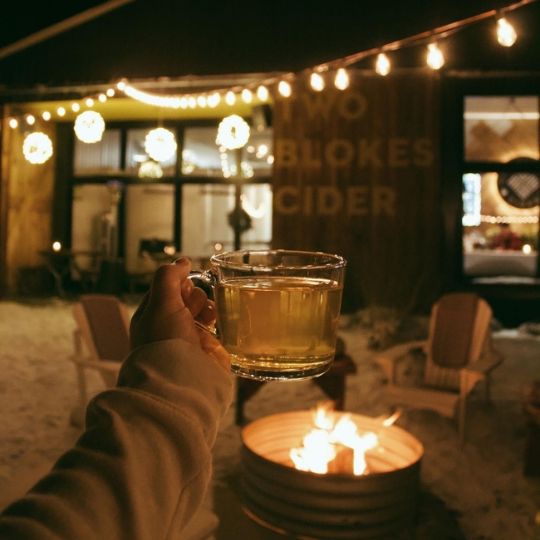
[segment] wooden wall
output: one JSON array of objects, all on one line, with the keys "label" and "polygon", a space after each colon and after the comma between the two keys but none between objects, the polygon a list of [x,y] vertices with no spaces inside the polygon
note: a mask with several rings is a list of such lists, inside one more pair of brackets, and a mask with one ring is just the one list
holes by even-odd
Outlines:
[{"label": "wooden wall", "polygon": [[[54,180],[55,155],[44,164],[34,165],[25,160],[22,151],[23,138],[30,130],[25,130],[24,126],[13,130],[7,126],[7,120],[4,120],[2,158],[2,176],[5,188],[1,193],[4,198],[5,212],[3,226],[5,233],[4,276],[4,290],[9,293],[16,291],[18,273],[21,268],[42,266],[45,262],[38,252],[51,246],[51,214]],[[52,140],[55,147],[54,125],[47,124],[34,128],[46,133]],[[3,117],[9,117],[9,110]]]}]

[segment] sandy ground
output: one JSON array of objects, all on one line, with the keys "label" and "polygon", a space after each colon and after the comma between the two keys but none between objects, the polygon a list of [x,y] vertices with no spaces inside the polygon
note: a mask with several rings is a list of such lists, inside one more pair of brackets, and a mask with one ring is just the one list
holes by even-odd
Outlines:
[{"label": "sandy ground", "polygon": [[[453,512],[465,537],[470,540],[532,540],[538,532],[533,522],[540,509],[540,478],[527,478],[522,474],[524,446],[527,430],[521,402],[524,388],[532,379],[540,379],[540,339],[512,330],[502,330],[495,333],[495,345],[505,357],[504,363],[494,374],[491,405],[483,402],[481,388],[474,391],[469,408],[467,445],[459,445],[454,422],[430,411],[409,410],[397,422],[421,440],[425,448],[422,470],[422,487],[443,502],[448,511]],[[69,414],[77,400],[75,373],[71,363],[73,322],[68,302],[53,300],[33,303],[0,302],[0,508],[26,491],[78,437],[79,431],[69,425]],[[347,410],[371,416],[386,414],[391,408],[384,400],[381,372],[373,361],[373,352],[368,349],[369,331],[356,321],[339,331],[359,370],[347,379]],[[270,414],[295,409],[309,409],[325,397],[310,380],[296,383],[269,383],[246,404],[245,412],[249,420]],[[222,425],[215,449],[215,487],[224,486],[238,468],[241,432],[234,424],[232,407]],[[98,377],[92,377],[90,383],[93,393],[104,387]]]}]

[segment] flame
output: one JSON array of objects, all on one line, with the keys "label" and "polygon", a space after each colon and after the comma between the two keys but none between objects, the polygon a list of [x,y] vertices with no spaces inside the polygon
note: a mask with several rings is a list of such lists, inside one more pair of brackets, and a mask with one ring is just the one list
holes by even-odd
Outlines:
[{"label": "flame", "polygon": [[295,467],[299,470],[322,474],[328,473],[330,463],[336,458],[340,447],[351,449],[353,454],[352,463],[352,473],[357,476],[365,474],[367,470],[366,452],[375,448],[379,442],[378,436],[373,432],[359,433],[356,425],[347,414],[340,415],[336,423],[336,416],[328,403],[318,405],[314,415],[313,423],[315,427],[304,437],[302,448],[291,448],[290,457]]}]

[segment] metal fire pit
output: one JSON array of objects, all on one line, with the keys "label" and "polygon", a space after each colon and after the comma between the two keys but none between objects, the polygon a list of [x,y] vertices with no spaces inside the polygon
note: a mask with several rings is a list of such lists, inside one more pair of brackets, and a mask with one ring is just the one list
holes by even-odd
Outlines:
[{"label": "metal fire pit", "polygon": [[289,459],[289,450],[299,445],[312,426],[313,411],[299,411],[268,416],[251,423],[242,430],[243,507],[246,513],[257,522],[280,533],[294,535],[299,538],[329,539],[333,540],[385,538],[412,526],[416,512],[419,487],[420,465],[424,447],[415,437],[399,427],[382,427],[380,422],[371,418],[354,414],[349,415],[361,432],[374,431],[379,437],[379,450],[370,451],[366,455],[369,473],[361,476],[342,474],[318,474],[296,470]]}]

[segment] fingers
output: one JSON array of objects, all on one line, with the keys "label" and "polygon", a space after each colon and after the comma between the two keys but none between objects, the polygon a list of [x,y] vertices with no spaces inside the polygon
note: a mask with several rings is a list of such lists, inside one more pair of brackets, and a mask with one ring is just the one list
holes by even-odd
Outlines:
[{"label": "fingers", "polygon": [[207,297],[204,291],[200,288],[194,287],[188,297],[184,297],[184,301],[186,306],[190,311],[192,313],[193,317],[197,317],[205,307],[208,301]]},{"label": "fingers", "polygon": [[141,317],[143,314],[149,301],[149,292],[146,292],[131,319],[131,326],[135,325]]},{"label": "fingers", "polygon": [[221,366],[230,371],[230,365],[231,363],[229,354],[227,352],[218,340],[208,333],[203,330],[202,329],[199,333],[200,340],[202,349],[208,354],[214,358]]},{"label": "fingers", "polygon": [[208,300],[204,307],[201,311],[197,316],[197,320],[203,324],[208,325],[216,321],[216,311],[214,301]]},{"label": "fingers", "polygon": [[180,310],[184,308],[184,302],[182,296],[182,284],[186,279],[191,269],[191,263],[189,259],[185,258],[181,258],[174,264],[161,266],[156,272],[151,286],[149,302],[154,307],[161,309],[165,309],[167,312]]}]

